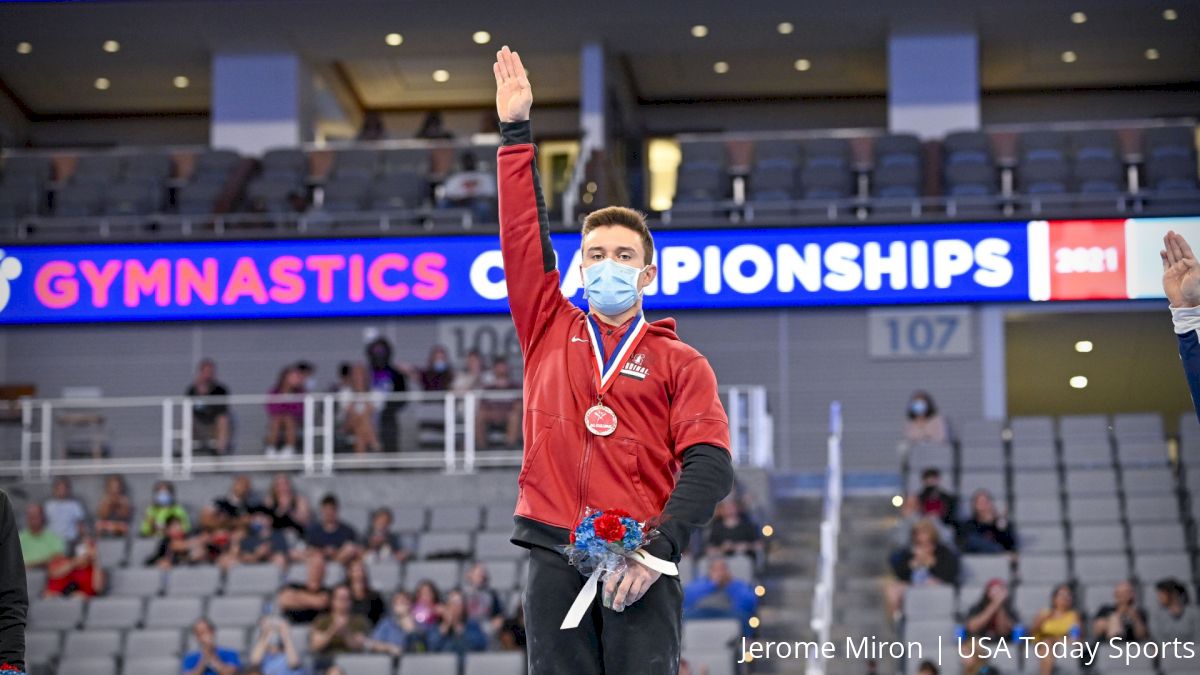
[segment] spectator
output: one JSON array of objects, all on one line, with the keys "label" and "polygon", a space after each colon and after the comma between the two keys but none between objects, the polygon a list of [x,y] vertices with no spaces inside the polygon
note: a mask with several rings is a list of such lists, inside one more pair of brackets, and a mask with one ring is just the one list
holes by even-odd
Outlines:
[{"label": "spectator", "polygon": [[476,446],[485,449],[490,445],[487,432],[492,428],[499,427],[505,431],[505,441],[507,446],[516,446],[520,437],[521,409],[521,401],[519,397],[520,384],[513,379],[508,362],[504,359],[499,357],[493,362],[491,371],[483,380],[483,390],[517,392],[518,398],[504,397],[484,398],[479,402],[476,426]]},{"label": "spectator", "polygon": [[261,505],[258,497],[254,494],[250,478],[244,474],[233,477],[229,491],[226,495],[217,498],[201,512],[200,522],[203,527],[244,527],[249,521],[252,511],[260,509]]},{"label": "spectator", "polygon": [[1137,606],[1134,585],[1127,580],[1116,583],[1113,592],[1113,603],[1101,606],[1093,619],[1091,633],[1094,640],[1107,642],[1113,638],[1120,638],[1127,642],[1142,642],[1149,638],[1148,622],[1146,612]]},{"label": "spectator", "polygon": [[104,593],[107,579],[105,571],[99,561],[96,540],[85,531],[75,548],[74,556],[61,555],[54,558],[48,564],[48,576],[45,596],[50,597],[94,597]]},{"label": "spectator", "polygon": [[48,528],[60,536],[68,547],[72,547],[80,536],[81,526],[85,525],[87,514],[81,502],[72,495],[72,488],[69,479],[65,477],[54,478],[51,498],[45,501],[44,508]]},{"label": "spectator", "polygon": [[412,616],[417,625],[423,629],[427,629],[436,626],[440,622],[441,600],[438,589],[431,580],[426,579],[419,583],[413,595]]},{"label": "spectator", "polygon": [[495,171],[481,170],[477,164],[477,159],[471,151],[461,153],[459,160],[459,170],[447,176],[442,186],[442,198],[439,204],[440,208],[462,208],[470,210],[474,223],[497,223],[497,216],[495,207],[497,198],[497,185]]},{"label": "spectator", "polygon": [[939,469],[930,466],[921,473],[922,487],[917,494],[911,495],[904,505],[904,515],[910,518],[914,516],[918,518],[928,517],[933,518],[940,523],[939,527],[945,526],[954,527],[957,523],[956,513],[958,500],[956,495],[942,489],[940,481],[941,473]]},{"label": "spectator", "polygon": [[276,530],[271,527],[271,517],[268,512],[260,510],[251,514],[248,525],[234,536],[234,541],[230,552],[223,559],[222,566],[226,569],[237,564],[254,564],[270,562],[282,568],[286,566],[289,548],[286,538],[281,530]]},{"label": "spectator", "polygon": [[425,639],[426,631],[417,625],[411,614],[412,606],[411,596],[405,591],[399,589],[391,597],[391,612],[377,624],[365,647],[368,651],[398,656],[408,652],[425,650]]},{"label": "spectator", "polygon": [[303,496],[297,494],[288,475],[282,472],[274,474],[264,506],[272,516],[272,528],[279,530],[290,530],[297,534],[303,534],[311,519],[309,503]]},{"label": "spectator", "polygon": [[367,618],[371,626],[376,625],[385,613],[385,607],[382,597],[371,587],[367,570],[361,556],[357,556],[346,563],[347,585],[351,593],[352,607],[351,611],[355,614]]},{"label": "spectator", "polygon": [[431,348],[425,368],[414,373],[420,381],[424,391],[449,391],[455,379],[454,371],[450,364],[446,349],[441,345],[436,345]]},{"label": "spectator", "polygon": [[[981,597],[968,611],[964,627],[966,634],[973,644],[976,639],[988,639],[993,646],[999,638],[1008,639],[1012,637],[1014,629],[1019,623],[1019,618],[1011,603],[1011,596],[1008,584],[999,579],[992,579],[987,584]],[[987,665],[987,661],[983,656],[983,649],[970,648],[971,655],[963,659],[964,675],[976,675]]]},{"label": "spectator", "polygon": [[351,593],[347,585],[340,585],[333,589],[329,612],[321,615],[314,620],[309,638],[310,651],[314,654],[318,668],[328,667],[337,654],[361,651],[366,643],[366,637],[370,630],[368,620],[363,616],[353,613]]},{"label": "spectator", "polygon": [[229,395],[229,390],[225,385],[216,380],[216,363],[210,358],[204,358],[198,363],[194,380],[186,390],[185,395],[200,399],[192,402],[193,434],[196,449],[210,451],[222,456],[228,452],[230,439],[230,418],[228,404],[220,401],[209,401],[202,397],[224,397]]},{"label": "spectator", "polygon": [[55,558],[66,555],[66,545],[60,536],[46,527],[45,513],[41,504],[33,503],[26,508],[26,529],[19,531],[19,538],[23,557],[26,568],[45,568]]},{"label": "spectator", "polygon": [[517,603],[517,607],[513,616],[505,620],[500,632],[499,641],[502,650],[524,650],[527,644],[526,637],[523,603]]},{"label": "spectator", "polygon": [[148,506],[140,527],[140,536],[147,537],[160,535],[165,531],[168,520],[172,518],[177,520],[185,533],[191,529],[190,522],[186,510],[176,502],[174,485],[168,481],[158,481],[155,485],[153,493],[153,503]]},{"label": "spectator", "polygon": [[717,555],[709,560],[707,575],[696,579],[684,588],[683,615],[684,619],[737,618],[744,631],[748,630],[748,621],[757,609],[757,598],[752,587],[745,581],[734,578],[727,560]]},{"label": "spectator", "polygon": [[376,141],[385,139],[386,135],[383,123],[382,118],[377,111],[365,111],[360,129],[356,140],[363,141]]},{"label": "spectator", "polygon": [[189,537],[183,526],[182,522],[178,517],[170,516],[156,551],[145,561],[145,565],[156,565],[162,569],[166,570],[176,566],[203,562],[206,558],[206,552],[200,538]]},{"label": "spectator", "polygon": [[347,386],[340,390],[338,397],[341,415],[342,432],[353,440],[353,449],[357,454],[382,451],[376,430],[376,423],[380,406],[376,402],[369,384],[366,367],[361,364],[352,364],[350,369]]},{"label": "spectator", "polygon": [[465,574],[462,592],[466,607],[467,616],[478,623],[488,637],[496,637],[504,621],[502,605],[499,594],[491,587],[487,568],[482,562],[476,562],[470,566]]},{"label": "spectator", "polygon": [[305,374],[293,364],[282,369],[270,393],[272,397],[266,405],[268,424],[265,441],[265,455],[291,457],[295,452],[298,430],[303,421],[303,402],[297,397],[305,393],[304,384]]},{"label": "spectator", "polygon": [[[390,342],[381,336],[366,345],[366,354],[370,371],[371,390],[388,397],[406,392],[408,387],[406,376],[392,364],[392,347]],[[399,431],[398,413],[405,407],[405,401],[387,398],[382,408],[379,425],[379,436],[385,451],[394,452],[398,449]]]},{"label": "spectator", "polygon": [[22,674],[25,670],[25,641],[29,603],[26,573],[13,505],[5,492],[0,489],[0,672],[7,670]]},{"label": "spectator", "polygon": [[250,666],[257,669],[263,675],[305,675],[302,659],[292,639],[288,624],[284,619],[265,615],[259,622],[258,635],[250,652],[249,657]]},{"label": "spectator", "polygon": [[468,353],[466,359],[466,366],[462,371],[457,371],[453,379],[452,388],[455,394],[460,395],[481,389],[483,385],[484,363],[482,356],[477,350],[472,349]]},{"label": "spectator", "polygon": [[320,614],[327,611],[330,605],[330,592],[324,585],[326,562],[324,556],[318,551],[308,551],[306,555],[306,575],[304,583],[291,583],[278,593],[277,604],[284,617],[292,624],[309,624]]},{"label": "spectator", "polygon": [[911,444],[944,444],[948,442],[949,436],[946,421],[939,413],[933,398],[927,392],[918,390],[914,392],[910,398],[907,411],[908,422],[905,427],[905,440]]},{"label": "spectator", "polygon": [[329,559],[344,563],[358,555],[357,535],[352,527],[339,519],[339,505],[337,497],[331,493],[325,495],[321,501],[319,518],[305,530],[305,542],[309,547],[322,553]]},{"label": "spectator", "polygon": [[363,539],[364,554],[370,562],[381,562],[385,560],[394,559],[401,562],[409,558],[409,550],[401,542],[400,536],[392,531],[393,517],[392,511],[386,507],[381,507],[372,513],[370,527]]},{"label": "spectator", "polygon": [[939,675],[939,669],[932,661],[924,660],[918,665],[917,675]]},{"label": "spectator", "polygon": [[215,630],[213,625],[207,618],[199,618],[193,625],[193,632],[199,649],[189,653],[183,658],[182,667],[183,675],[237,675],[241,666],[238,651],[217,646],[215,639]]},{"label": "spectator", "polygon": [[[1061,642],[1065,639],[1076,643],[1080,640],[1083,620],[1076,607],[1074,593],[1068,584],[1059,584],[1053,591],[1050,599],[1051,607],[1040,610],[1031,626],[1034,639],[1043,643]],[[1057,660],[1051,655],[1041,660],[1040,669],[1041,675],[1052,675]]]},{"label": "spectator", "polygon": [[463,593],[458,590],[452,590],[447,594],[439,625],[431,630],[428,638],[430,652],[451,652],[462,656],[469,652],[483,651],[487,649],[487,638],[481,626],[476,620],[469,617]]},{"label": "spectator", "polygon": [[440,111],[435,111],[428,112],[415,135],[415,138],[428,140],[447,139],[453,138],[453,134],[443,126],[443,117]]},{"label": "spectator", "polygon": [[748,518],[735,498],[728,497],[717,504],[714,519],[710,527],[708,539],[708,555],[723,554],[746,554],[756,559],[761,549],[761,533],[757,525]]},{"label": "spectator", "polygon": [[316,371],[316,367],[312,362],[305,360],[300,360],[293,365],[299,372],[301,376],[303,390],[306,392],[314,392],[319,391],[319,385],[315,375]]},{"label": "spectator", "polygon": [[1175,640],[1182,642],[1191,642],[1200,641],[1200,613],[1195,606],[1189,604],[1189,594],[1184,584],[1174,577],[1157,581],[1156,588],[1157,602],[1151,607],[1149,615],[1150,632],[1154,640],[1161,642]]},{"label": "spectator", "polygon": [[894,618],[898,617],[903,604],[904,595],[910,586],[924,586],[956,583],[959,575],[959,565],[957,554],[939,542],[937,527],[931,519],[925,517],[913,525],[910,536],[910,545],[892,553],[889,562],[895,578],[889,584],[887,590],[887,606]]},{"label": "spectator", "polygon": [[97,505],[95,529],[98,536],[124,537],[128,534],[133,515],[132,503],[127,494],[126,486],[123,478],[116,475],[111,475],[106,478],[104,492]]},{"label": "spectator", "polygon": [[987,490],[979,489],[972,495],[972,515],[960,526],[961,550],[966,553],[1013,553],[1016,549],[1016,539],[1011,525],[1004,514],[998,512],[991,494]]}]

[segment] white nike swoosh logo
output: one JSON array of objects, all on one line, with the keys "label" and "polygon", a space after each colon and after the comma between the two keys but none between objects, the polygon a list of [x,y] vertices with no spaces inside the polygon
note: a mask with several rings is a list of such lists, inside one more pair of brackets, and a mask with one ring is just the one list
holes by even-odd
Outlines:
[{"label": "white nike swoosh logo", "polygon": [[572,336],[571,341],[574,342],[587,343],[588,341],[589,340],[582,339],[575,336]]}]

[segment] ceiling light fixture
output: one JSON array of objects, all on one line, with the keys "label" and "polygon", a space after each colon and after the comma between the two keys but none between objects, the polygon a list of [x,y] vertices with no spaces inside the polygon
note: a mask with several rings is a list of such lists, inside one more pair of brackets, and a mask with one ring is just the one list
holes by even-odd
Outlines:
[{"label": "ceiling light fixture", "polygon": [[1163,11],[1162,14],[1163,19],[1167,21],[1175,21],[1178,17],[1178,13],[1173,9],[1168,8]]},{"label": "ceiling light fixture", "polygon": [[1088,353],[1092,352],[1094,347],[1093,343],[1089,340],[1082,340],[1076,342],[1074,346],[1076,352],[1081,353]]},{"label": "ceiling light fixture", "polygon": [[443,83],[448,81],[450,78],[450,73],[446,70],[442,69],[438,69],[433,72],[432,77],[435,82]]},{"label": "ceiling light fixture", "polygon": [[724,74],[728,72],[730,67],[728,63],[724,61],[719,61],[713,64],[713,68],[714,72],[718,74]]},{"label": "ceiling light fixture", "polygon": [[691,33],[693,37],[698,38],[702,38],[708,35],[708,27],[704,25],[694,25],[691,29]]},{"label": "ceiling light fixture", "polygon": [[1076,52],[1068,50],[1069,51],[1064,51],[1061,55],[1061,60],[1065,63],[1073,63],[1077,61],[1077,56]]},{"label": "ceiling light fixture", "polygon": [[790,22],[782,22],[777,25],[777,30],[780,34],[787,35],[794,33],[794,25]]},{"label": "ceiling light fixture", "polygon": [[33,45],[29,42],[24,41],[17,44],[16,49],[17,53],[24,55],[27,55],[33,52]]},{"label": "ceiling light fixture", "polygon": [[488,44],[491,40],[491,36],[489,32],[480,30],[473,33],[472,38],[475,43],[481,45]]},{"label": "ceiling light fixture", "polygon": [[811,62],[807,59],[797,59],[794,63],[794,68],[798,71],[804,72],[810,70],[812,66]]},{"label": "ceiling light fixture", "polygon": [[1145,51],[1145,58],[1149,60],[1157,60],[1161,57],[1158,49],[1154,48],[1150,48]]},{"label": "ceiling light fixture", "polygon": [[186,88],[190,85],[190,81],[188,77],[181,75],[179,75],[173,78],[173,85],[177,88],[182,89]]},{"label": "ceiling light fixture", "polygon": [[1088,386],[1089,382],[1087,377],[1081,375],[1077,375],[1070,378],[1069,383],[1072,388],[1079,389],[1083,389]]},{"label": "ceiling light fixture", "polygon": [[403,42],[403,36],[398,33],[390,33],[386,35],[385,40],[386,44],[393,47],[401,45]]},{"label": "ceiling light fixture", "polygon": [[101,77],[96,79],[94,83],[94,87],[99,90],[107,90],[110,88],[111,84],[110,80],[104,77]]},{"label": "ceiling light fixture", "polygon": [[120,43],[115,40],[106,40],[102,45],[103,50],[108,53],[117,53],[120,49]]},{"label": "ceiling light fixture", "polygon": [[1087,15],[1081,11],[1077,11],[1072,13],[1070,17],[1071,21],[1075,24],[1084,24],[1087,20]]}]

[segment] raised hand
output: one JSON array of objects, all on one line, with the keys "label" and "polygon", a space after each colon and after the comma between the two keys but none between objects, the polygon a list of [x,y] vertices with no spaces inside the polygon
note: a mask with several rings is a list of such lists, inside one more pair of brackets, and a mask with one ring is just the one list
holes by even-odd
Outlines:
[{"label": "raised hand", "polygon": [[1195,307],[1200,305],[1200,265],[1187,242],[1180,234],[1170,231],[1164,238],[1164,249],[1159,253],[1163,263],[1163,288],[1171,306],[1179,308]]},{"label": "raised hand", "polygon": [[499,119],[503,122],[527,121],[533,100],[531,86],[525,73],[519,54],[510,50],[508,46],[504,46],[497,54],[497,59],[493,68],[497,86],[496,103]]}]

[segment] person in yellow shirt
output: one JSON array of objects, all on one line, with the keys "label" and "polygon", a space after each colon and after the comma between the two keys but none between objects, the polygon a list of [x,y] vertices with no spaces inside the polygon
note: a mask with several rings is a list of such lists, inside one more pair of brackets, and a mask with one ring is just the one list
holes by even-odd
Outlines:
[{"label": "person in yellow shirt", "polygon": [[[1058,642],[1066,639],[1077,643],[1081,638],[1082,617],[1076,607],[1075,596],[1070,586],[1066,583],[1057,585],[1052,593],[1050,607],[1041,610],[1037,615],[1032,625],[1032,634],[1037,641],[1047,643]],[[1055,659],[1052,654],[1042,659],[1040,666],[1040,675],[1051,675],[1055,667]]]}]

